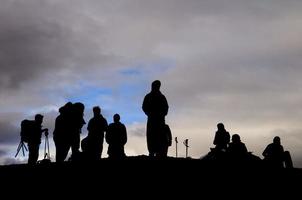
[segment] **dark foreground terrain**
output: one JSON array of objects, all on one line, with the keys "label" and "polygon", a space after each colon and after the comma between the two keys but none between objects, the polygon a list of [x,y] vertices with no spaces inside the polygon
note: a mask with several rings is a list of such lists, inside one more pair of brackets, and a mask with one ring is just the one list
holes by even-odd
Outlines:
[{"label": "dark foreground terrain", "polygon": [[35,194],[35,192],[46,192],[47,194],[76,196],[79,195],[91,195],[100,197],[104,195],[112,197],[127,194],[144,197],[159,196],[158,199],[163,195],[167,195],[171,197],[175,195],[180,195],[184,197],[188,195],[197,195],[206,194],[214,197],[219,196],[231,197],[244,193],[247,195],[262,196],[262,193],[278,195],[278,193],[293,195],[299,192],[302,179],[302,173],[301,169],[271,169],[264,166],[260,163],[237,164],[224,162],[211,162],[197,159],[169,158],[164,160],[160,160],[143,156],[129,157],[124,160],[115,160],[103,159],[97,162],[92,163],[82,162],[67,162],[60,164],[52,163],[40,164],[35,166],[21,165],[0,166],[0,172],[1,188],[2,192],[15,191],[12,194],[22,191],[26,194]]}]

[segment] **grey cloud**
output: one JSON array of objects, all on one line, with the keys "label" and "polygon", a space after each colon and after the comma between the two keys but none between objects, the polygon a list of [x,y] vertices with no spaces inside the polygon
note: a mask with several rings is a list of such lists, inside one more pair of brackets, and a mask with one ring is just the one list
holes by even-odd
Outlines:
[{"label": "grey cloud", "polygon": [[[155,1],[127,0],[106,1],[88,0],[63,0],[41,1],[35,0],[21,1],[3,0],[0,9],[0,88],[1,112],[23,112],[9,119],[1,118],[1,134],[0,141],[7,142],[16,141],[17,137],[11,137],[10,132],[18,135],[18,127],[13,127],[9,122],[18,125],[23,116],[45,105],[56,107],[60,106],[70,94],[76,95],[84,81],[109,88],[118,88],[122,83],[137,82],[144,84],[155,76],[163,82],[162,89],[170,103],[169,118],[180,120],[172,123],[183,125],[177,133],[185,135],[187,129],[208,126],[222,120],[238,125],[245,131],[257,126],[285,129],[289,127],[301,130],[299,122],[302,116],[297,110],[300,106],[302,100],[301,61],[301,12],[302,2],[298,0],[286,1],[280,0],[242,1],[238,0],[224,1],[208,0],[204,1],[194,0],[185,1],[179,0]],[[138,65],[142,72],[149,75],[125,77],[116,74],[126,68]],[[169,62],[170,67],[161,73],[152,71],[157,66],[143,65],[147,63],[160,63],[160,61]],[[52,127],[57,113],[45,113],[45,126]],[[129,132],[136,136],[144,136],[144,127],[134,127]],[[283,133],[291,138],[300,138],[299,134]],[[290,141],[287,146],[300,147],[298,142]],[[195,147],[206,142],[195,141]],[[204,140],[206,136],[198,136],[197,139]],[[297,160],[301,152],[295,153]],[[195,155],[199,150],[194,150]],[[109,99],[108,104],[113,100]]]},{"label": "grey cloud", "polygon": [[82,68],[99,65],[106,62],[110,56],[102,53],[102,47],[98,39],[102,37],[100,26],[86,15],[72,10],[64,4],[45,2],[43,3],[35,1],[22,2],[10,1],[5,1],[4,6],[0,8],[0,24],[1,28],[0,33],[0,63],[1,71],[0,80],[2,88],[18,88],[20,85],[45,74],[52,73],[54,77],[64,73],[64,71],[72,71],[76,69],[80,71],[86,71]]},{"label": "grey cloud", "polygon": [[5,121],[0,121],[0,144],[3,143],[7,144],[8,143],[13,143],[17,142],[20,138],[19,131],[20,130],[9,122]]},{"label": "grey cloud", "polygon": [[7,153],[3,150],[1,149],[0,149],[0,157],[1,157]]}]

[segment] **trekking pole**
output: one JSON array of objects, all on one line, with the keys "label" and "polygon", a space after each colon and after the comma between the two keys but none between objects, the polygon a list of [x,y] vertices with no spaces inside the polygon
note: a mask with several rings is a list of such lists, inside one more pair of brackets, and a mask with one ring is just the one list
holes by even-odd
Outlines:
[{"label": "trekking pole", "polygon": [[178,156],[178,151],[177,144],[178,146],[178,141],[177,137],[175,137],[176,149],[176,159]]},{"label": "trekking pole", "polygon": [[186,149],[186,159],[188,156],[188,146],[189,148],[188,143],[188,139],[185,139],[183,143],[185,145]]}]

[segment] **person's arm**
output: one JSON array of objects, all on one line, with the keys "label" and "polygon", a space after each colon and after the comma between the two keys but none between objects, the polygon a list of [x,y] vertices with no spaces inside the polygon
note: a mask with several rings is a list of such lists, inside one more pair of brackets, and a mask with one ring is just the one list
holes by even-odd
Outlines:
[{"label": "person's arm", "polygon": [[268,152],[269,146],[267,146],[263,152],[262,154],[265,158],[266,157],[268,156]]},{"label": "person's arm", "polygon": [[216,131],[214,139],[213,144],[216,145],[218,144],[218,140],[217,142],[218,138],[218,133]]},{"label": "person's arm", "polygon": [[42,134],[44,131],[45,136],[48,136],[49,135],[48,128],[44,128],[46,129],[42,129],[41,132]]},{"label": "person's arm", "polygon": [[123,125],[123,144],[124,146],[127,142],[127,131],[125,125]]},{"label": "person's arm", "polygon": [[243,150],[246,155],[248,152],[246,145],[243,143]]},{"label": "person's arm", "polygon": [[165,96],[163,94],[163,99],[164,111],[164,115],[165,117],[168,113],[169,107],[168,102]]},{"label": "person's arm", "polygon": [[148,116],[150,112],[149,109],[150,106],[148,105],[150,104],[149,101],[149,97],[150,96],[146,95],[143,101],[142,108],[142,109],[147,116]]},{"label": "person's arm", "polygon": [[110,133],[111,135],[110,131],[111,133],[110,129],[110,125],[109,125],[106,132],[105,137],[105,139],[108,145],[109,144],[111,143],[110,138],[111,140],[110,136],[111,138]]}]

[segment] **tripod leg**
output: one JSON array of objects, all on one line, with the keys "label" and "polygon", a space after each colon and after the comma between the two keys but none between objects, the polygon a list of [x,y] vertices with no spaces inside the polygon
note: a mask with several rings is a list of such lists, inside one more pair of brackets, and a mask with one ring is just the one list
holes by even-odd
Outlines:
[{"label": "tripod leg", "polygon": [[50,153],[49,144],[48,135],[47,137],[47,142],[48,156],[50,160]]},{"label": "tripod leg", "polygon": [[22,142],[20,142],[17,149],[17,154],[16,152],[15,157],[17,157],[17,155],[18,155],[21,148]]},{"label": "tripod leg", "polygon": [[26,151],[28,151],[28,150],[25,144],[23,142],[22,144],[23,146]]},{"label": "tripod leg", "polygon": [[24,143],[22,143],[22,148],[21,146],[22,150],[23,156],[25,156],[24,147]]}]

